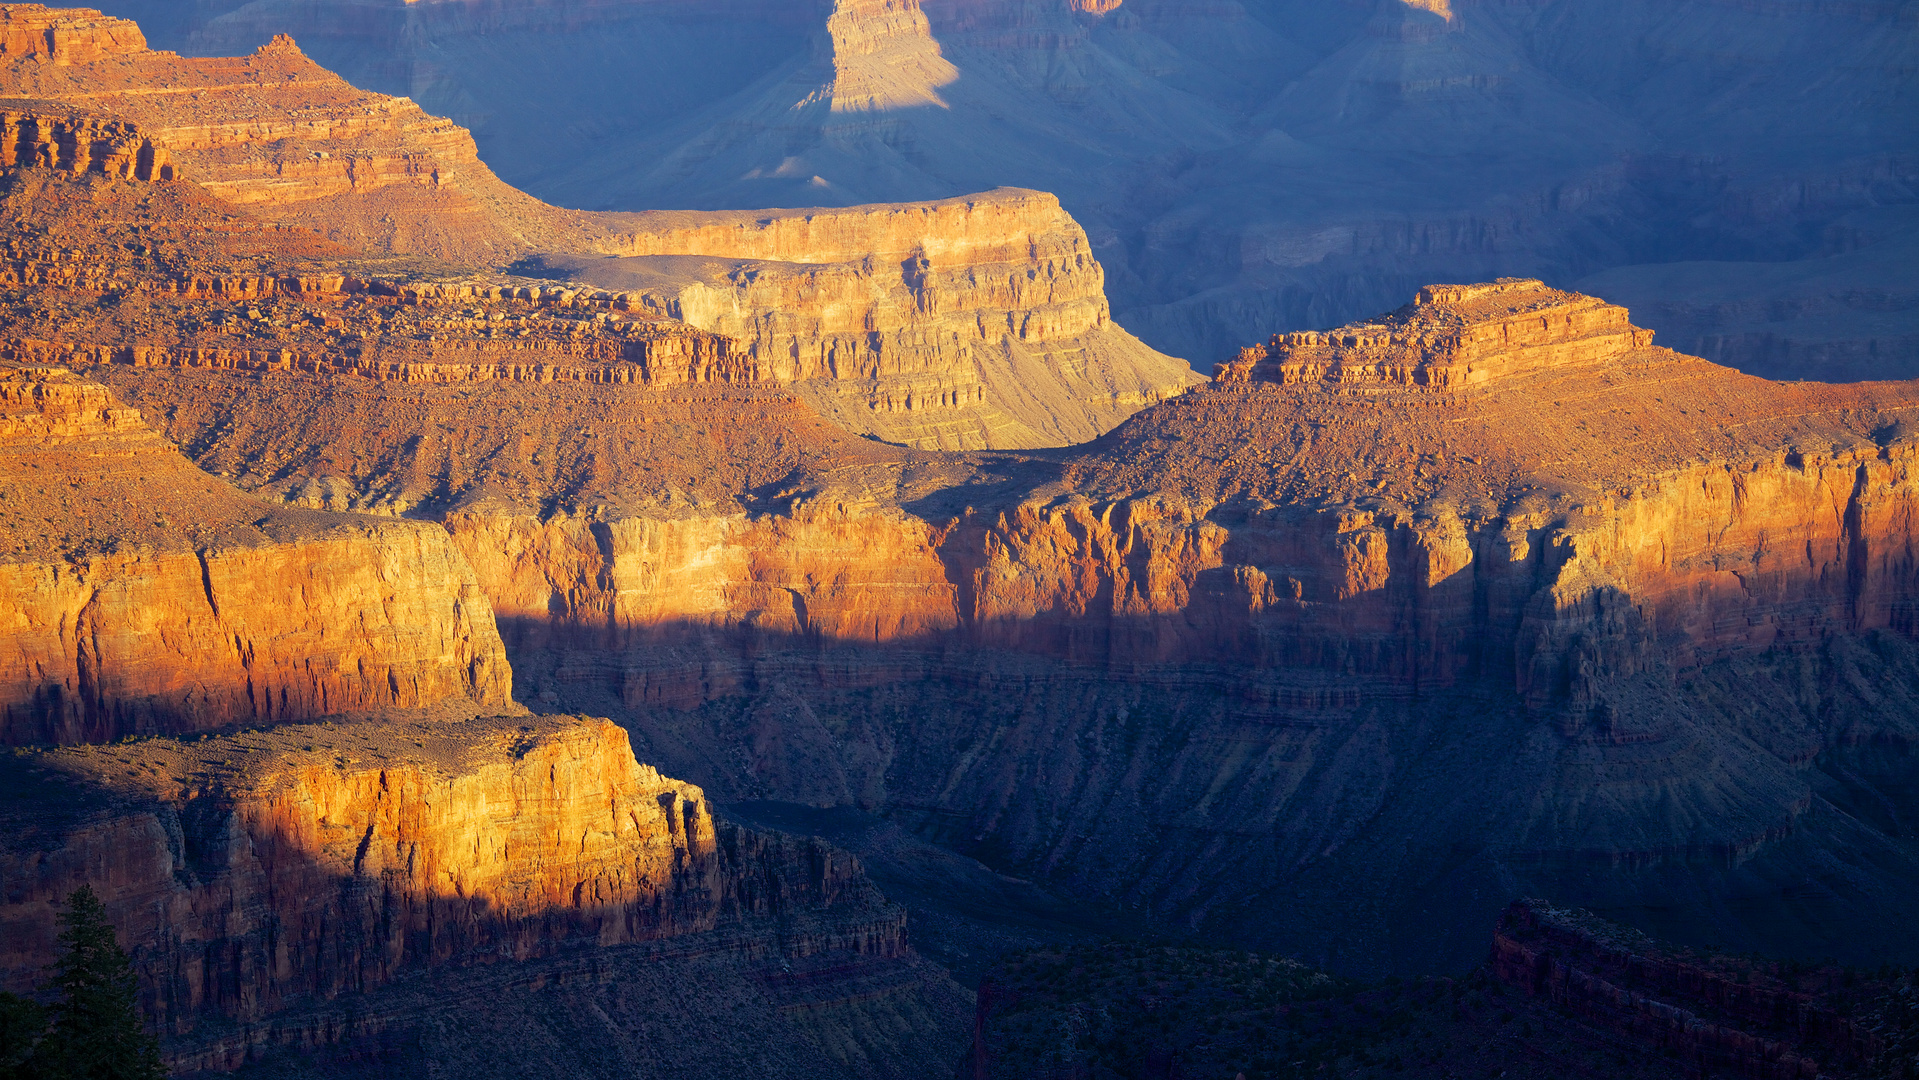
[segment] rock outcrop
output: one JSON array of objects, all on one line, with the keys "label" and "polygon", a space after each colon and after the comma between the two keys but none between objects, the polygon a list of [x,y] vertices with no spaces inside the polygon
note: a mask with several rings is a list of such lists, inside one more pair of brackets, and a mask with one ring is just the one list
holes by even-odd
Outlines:
[{"label": "rock outcrop", "polygon": [[937,91],[960,78],[958,70],[942,56],[918,0],[836,0],[827,18],[819,52],[831,57],[832,76],[813,97],[802,101],[801,107],[824,100],[832,113],[873,113],[920,107],[948,107]]},{"label": "rock outcrop", "polygon": [[101,43],[65,45],[52,65],[25,51],[0,54],[0,81],[9,97],[34,113],[82,114],[90,123],[132,125],[196,182],[230,202],[258,208],[276,220],[298,224],[354,246],[488,263],[504,263],[534,244],[549,246],[570,227],[564,215],[505,185],[482,164],[470,134],[450,121],[428,115],[409,100],[359,91],[305,57],[289,37],[277,37],[247,57],[202,59],[148,50],[137,25],[83,9],[53,11],[31,4],[6,6],[6,17],[19,24],[74,24],[74,40]]},{"label": "rock outcrop", "polygon": [[87,117],[64,117],[0,111],[0,167],[43,167],[76,174],[94,173],[126,179],[165,180],[176,178],[167,151],[140,134],[133,124]]},{"label": "rock outcrop", "polygon": [[1490,965],[1494,977],[1587,1023],[1625,1040],[1642,1052],[1676,1058],[1698,1073],[1803,1080],[1824,1076],[1861,1075],[1886,1050],[1886,1034],[1835,1008],[1827,998],[1855,979],[1853,973],[1752,960],[1677,952],[1638,932],[1594,918],[1589,912],[1563,910],[1539,900],[1521,900],[1506,909],[1495,932]]},{"label": "rock outcrop", "polygon": [[[1523,282],[1432,288],[1405,312],[1301,342],[1306,359],[1254,360],[1248,375],[1147,409],[1075,452],[952,457],[822,442],[799,426],[733,437],[762,484],[656,471],[679,494],[642,496],[613,482],[683,445],[657,434],[597,441],[638,399],[615,387],[568,396],[566,423],[596,435],[490,456],[508,498],[463,497],[438,514],[498,605],[518,675],[531,692],[624,718],[663,764],[729,797],[872,805],[965,849],[1099,896],[1346,966],[1408,965],[1477,951],[1477,932],[1447,930],[1463,911],[1491,918],[1509,888],[1574,890],[1589,905],[1672,911],[1658,896],[1760,894],[1836,845],[1866,845],[1890,881],[1914,874],[1872,800],[1898,801],[1899,750],[1919,735],[1903,706],[1863,705],[1844,670],[1902,671],[1919,661],[1909,636],[1919,585],[1911,558],[1913,385],[1773,384],[1651,346],[1619,308]],[[227,473],[283,453],[284,430],[370,429],[375,411],[506,449],[535,406],[423,387],[401,398],[335,391],[327,400],[212,373],[178,384],[120,366],[100,372]],[[1896,938],[1896,922],[1836,873],[1813,917],[1788,904],[1692,909],[1670,934],[1723,933],[1748,946],[1846,951],[1828,928],[1863,919]],[[1367,919],[1428,929],[1362,955],[1335,953],[1356,879],[1383,897]],[[405,427],[335,452],[328,464],[356,490],[378,489],[388,448],[412,438]],[[1298,902],[1283,927],[1258,914],[1277,882]],[[312,458],[273,484],[290,493],[321,467]],[[1755,681],[1795,704],[1758,709]]]},{"label": "rock outcrop", "polygon": [[10,60],[39,60],[62,66],[90,63],[104,58],[132,56],[147,52],[147,42],[137,25],[127,20],[103,16],[100,12],[86,9],[50,9],[38,4],[22,4],[0,9],[0,56]]},{"label": "rock outcrop", "polygon": [[408,1016],[383,1013],[383,986],[468,968],[482,985],[504,967],[541,980],[541,960],[618,962],[622,946],[658,966],[676,954],[642,947],[679,941],[750,968],[839,969],[843,983],[862,967],[910,965],[902,912],[879,897],[851,857],[815,841],[750,831],[715,820],[703,792],[635,762],[624,731],[604,720],[532,717],[411,719],[390,715],[383,720],[294,725],[185,743],[161,739],[92,750],[41,751],[6,762],[4,902],[0,902],[0,977],[10,989],[25,989],[52,958],[57,903],[83,882],[100,895],[130,952],[144,1000],[177,1071],[227,1070],[287,1050],[326,1053],[328,1045],[393,1034]]},{"label": "rock outcrop", "polygon": [[1327,332],[1298,332],[1275,336],[1267,347],[1244,349],[1236,360],[1216,366],[1215,379],[1221,382],[1267,381],[1285,384],[1320,380],[1343,384],[1455,389],[1562,365],[1588,365],[1623,355],[1650,344],[1653,334],[1631,326],[1627,309],[1587,296],[1551,289],[1532,279],[1504,279],[1492,284],[1426,287],[1411,304],[1375,322],[1362,323]]},{"label": "rock outcrop", "polygon": [[678,212],[607,216],[616,227],[598,245],[621,258],[575,260],[562,265],[585,282],[639,292],[647,310],[741,342],[765,378],[793,387],[832,419],[855,432],[932,450],[1055,446],[1095,438],[1141,407],[1177,394],[1198,380],[1183,362],[1150,350],[1111,322],[1101,270],[1083,232],[1050,194],[1005,190],[931,203],[747,214]]},{"label": "rock outcrop", "polygon": [[0,372],[0,475],[6,479],[0,547],[0,593],[11,616],[0,641],[0,741],[105,741],[135,733],[191,731],[236,723],[308,718],[353,708],[429,704],[451,698],[499,706],[511,702],[511,677],[489,606],[470,569],[441,530],[424,523],[329,517],[264,505],[198,470],[101,386],[55,368],[11,367]]},{"label": "rock outcrop", "polygon": [[[614,359],[646,369],[624,377],[668,383],[712,380],[807,384],[798,392],[854,432],[922,447],[957,449],[1062,445],[1094,438],[1140,407],[1181,391],[1198,380],[1184,363],[1147,348],[1111,322],[1103,274],[1084,233],[1050,195],[1008,190],[934,203],[748,215],[588,214],[552,208],[504,185],[480,163],[470,134],[403,99],[361,92],[314,64],[283,36],[241,59],[189,59],[139,48],[136,28],[113,62],[50,65],[15,57],[0,75],[23,108],[0,117],[9,135],[0,162],[147,180],[181,175],[253,219],[309,230],[348,248],[433,256],[491,270],[535,251],[542,269],[600,286],[600,302],[740,341],[745,359],[731,364],[723,346],[681,354],[688,339],[668,332],[667,348],[614,342]],[[888,2],[845,12],[849,25],[877,19],[883,28],[847,44],[846,101],[829,92],[821,108],[871,112],[925,75],[891,46],[893,22],[925,23],[916,6]],[[248,288],[247,278],[188,273],[169,282],[174,292],[232,297],[283,290]],[[366,282],[333,268],[302,278],[302,295],[367,293]],[[18,268],[15,280],[111,288],[100,268],[70,262],[78,281]],[[524,299],[529,286],[496,284],[441,294],[442,299]],[[521,354],[491,362],[525,370],[544,362]],[[55,19],[45,8],[17,4],[19,19]],[[443,363],[487,366],[487,360],[448,358]],[[296,354],[299,366],[333,362]]]}]

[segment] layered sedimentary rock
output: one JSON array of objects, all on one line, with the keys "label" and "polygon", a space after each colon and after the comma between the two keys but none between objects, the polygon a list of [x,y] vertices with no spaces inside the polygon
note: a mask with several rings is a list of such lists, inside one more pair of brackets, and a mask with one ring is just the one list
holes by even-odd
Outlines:
[{"label": "layered sedimentary rock", "polygon": [[1643,1052],[1676,1058],[1697,1072],[1809,1080],[1821,1076],[1864,1074],[1868,1066],[1878,1065],[1892,1030],[1834,1007],[1834,999],[1861,996],[1841,990],[1855,979],[1849,972],[1677,952],[1638,932],[1597,919],[1587,912],[1558,909],[1538,899],[1515,902],[1502,916],[1494,937],[1490,967],[1495,977],[1532,997],[1548,1001],[1585,1023],[1624,1038]]},{"label": "layered sedimentary rock", "polygon": [[849,430],[924,448],[967,449],[1058,445],[1092,439],[1141,407],[1178,393],[1197,380],[1184,363],[1148,349],[1111,322],[1102,273],[1083,232],[1050,194],[1003,189],[962,199],[837,210],[608,215],[615,228],[598,245],[621,258],[565,261],[562,266],[586,282],[640,292],[647,310],[741,342],[766,378],[794,388]]},{"label": "layered sedimentary rock", "polygon": [[1486,285],[1427,287],[1411,303],[1382,319],[1326,332],[1298,332],[1275,336],[1267,347],[1244,349],[1236,360],[1216,366],[1215,378],[1222,382],[1270,381],[1284,384],[1319,380],[1361,386],[1417,386],[1451,389],[1562,365],[1590,365],[1650,344],[1652,333],[1631,326],[1627,310],[1594,298],[1551,289],[1532,279],[1506,279]]},{"label": "layered sedimentary rock", "polygon": [[133,124],[86,117],[64,117],[0,111],[0,167],[40,166],[71,173],[92,173],[138,180],[174,179],[175,174],[167,152],[139,133]]},{"label": "layered sedimentary rock", "polygon": [[[1433,288],[1403,312],[1299,343],[1306,360],[1253,359],[1244,377],[1149,408],[1094,444],[1068,453],[942,457],[873,446],[855,458],[796,427],[734,437],[764,481],[735,496],[689,469],[673,498],[638,497],[612,480],[678,443],[656,434],[524,449],[500,500],[467,497],[440,515],[501,610],[518,673],[531,693],[623,716],[660,762],[724,795],[878,807],[951,844],[1094,895],[1345,966],[1416,965],[1480,948],[1462,913],[1490,918],[1511,888],[1567,890],[1589,904],[1666,920],[1663,932],[1848,955],[1861,919],[1884,941],[1902,941],[1898,918],[1856,888],[1834,851],[1872,850],[1873,880],[1909,880],[1915,869],[1898,844],[1900,752],[1918,734],[1903,703],[1872,697],[1913,668],[1912,385],[1773,384],[1651,346],[1617,307],[1524,281]],[[498,445],[534,406],[420,390],[401,411],[368,394],[309,395],[209,373],[188,388],[120,367],[102,375],[172,418],[171,432],[213,468],[234,473],[335,408],[359,429],[377,408]],[[568,397],[567,422],[600,438],[622,411],[616,394]],[[337,454],[328,468],[372,478],[405,427]],[[1730,900],[1774,896],[1813,867],[1817,902]],[[289,492],[320,466],[311,460],[273,483]],[[1291,897],[1284,926],[1267,917],[1274,888]],[[1674,916],[1673,892],[1709,898]],[[1380,897],[1354,911],[1354,880]],[[274,417],[222,427],[217,415]]]},{"label": "layered sedimentary rock", "polygon": [[49,9],[40,5],[11,5],[0,13],[0,55],[12,60],[37,59],[60,65],[84,64],[104,58],[136,55],[147,50],[147,40],[135,24],[126,20],[102,16],[100,12],[86,9]]},{"label": "layered sedimentary rock", "polygon": [[[814,842],[717,823],[702,791],[636,763],[623,730],[603,720],[520,717],[388,718],[284,727],[188,743],[154,740],[95,750],[45,751],[11,760],[7,785],[0,973],[9,989],[26,989],[53,955],[56,905],[80,884],[91,884],[116,924],[175,1070],[225,1070],[287,1050],[326,1054],[329,1044],[405,1043],[422,1007],[382,988],[465,970],[474,988],[506,980],[469,1009],[498,1010],[550,979],[549,1001],[593,994],[595,964],[686,968],[684,956],[722,956],[750,983],[783,967],[847,989],[896,968],[877,996],[925,996],[905,945],[903,913],[879,897],[850,856]],[[538,1069],[539,1054],[527,1046],[494,1046],[495,1059]],[[631,992],[659,995],[639,973]],[[755,1051],[741,1046],[731,1056],[748,1063]],[[765,1023],[749,1008],[742,1022]]]},{"label": "layered sedimentary rock", "polygon": [[359,91],[304,57],[290,38],[276,38],[248,57],[197,60],[147,49],[137,25],[82,9],[55,11],[35,5],[7,5],[6,17],[28,39],[55,41],[52,64],[41,63],[34,51],[12,50],[0,55],[6,96],[39,113],[81,113],[90,123],[132,125],[196,182],[233,203],[261,208],[277,220],[303,224],[346,244],[483,262],[505,262],[534,243],[549,244],[568,225],[555,211],[501,183],[479,160],[470,134],[450,121],[427,115],[412,101]]},{"label": "layered sedimentary rock", "polygon": [[[166,47],[235,53],[290,32],[359,85],[409,96],[478,130],[487,161],[514,183],[555,202],[617,209],[839,204],[941,197],[1006,183],[1055,191],[1090,230],[1114,280],[1120,321],[1158,348],[1208,364],[1272,333],[1334,325],[1397,305],[1425,280],[1529,275],[1568,285],[1615,266],[1662,278],[1633,298],[1593,282],[1585,291],[1628,301],[1675,346],[1772,377],[1885,378],[1912,373],[1913,306],[1883,307],[1871,298],[1902,292],[1909,255],[1883,247],[1861,290],[1854,269],[1830,263],[1830,233],[1855,215],[1912,206],[1912,100],[1903,8],[1894,3],[1815,3],[1769,7],[1730,33],[1714,0],[1652,5],[1377,3],[1211,0],[923,0],[927,24],[872,14],[884,5],[715,0],[690,16],[684,3],[372,4],[259,0],[243,5],[117,0],[114,11],[174,23]],[[831,112],[838,60],[886,31],[897,53],[949,63],[961,76],[887,111]],[[1727,275],[1765,277],[1799,274],[1820,302],[1849,310],[1843,321],[1717,309]],[[1676,280],[1667,275],[1686,260],[1738,260]],[[604,107],[606,87],[631,88],[617,108]]]},{"label": "layered sedimentary rock", "polygon": [[[1056,446],[1095,437],[1141,406],[1182,390],[1196,380],[1184,364],[1147,348],[1111,322],[1101,270],[1083,232],[1049,195],[1007,190],[932,204],[754,215],[588,215],[549,207],[505,186],[479,163],[466,130],[421,112],[411,101],[360,92],[312,63],[288,39],[277,38],[248,58],[200,60],[147,51],[131,29],[114,61],[51,66],[17,58],[1,78],[29,107],[5,118],[14,145],[0,154],[8,163],[147,180],[182,175],[252,219],[311,230],[338,243],[384,253],[418,253],[494,268],[537,250],[541,267],[603,286],[599,302],[738,340],[747,354],[734,364],[723,347],[693,350],[688,371],[677,369],[685,339],[668,332],[667,356],[653,345],[613,342],[613,359],[638,364],[642,381],[807,382],[807,398],[855,432],[929,448]],[[901,90],[894,51],[872,44],[846,74],[863,111]],[[369,292],[363,274],[335,265],[300,277],[308,299]],[[174,292],[229,296],[280,291],[202,273],[171,282]],[[113,288],[99,266],[74,265],[89,277],[69,281],[19,268],[17,281]],[[526,299],[528,286],[496,283],[439,299]],[[919,18],[917,9],[878,7],[880,21]],[[494,362],[527,369],[543,359],[512,355]],[[44,9],[21,5],[18,18],[56,18]],[[289,363],[327,363],[302,353]]]},{"label": "layered sedimentary rock", "polygon": [[470,569],[440,530],[429,525],[290,512],[262,504],[198,470],[101,386],[55,368],[9,367],[0,372],[0,475],[5,477],[0,588],[10,615],[0,656],[0,731],[5,742],[105,740],[128,734],[204,729],[242,721],[290,720],[360,707],[427,704],[448,699],[506,705],[512,681],[489,606]]},{"label": "layered sedimentary rock", "polygon": [[817,93],[833,113],[870,113],[917,107],[948,107],[937,91],[960,78],[958,70],[944,57],[929,32],[928,21],[917,0],[837,0],[825,22],[824,46],[831,56],[833,77]]}]

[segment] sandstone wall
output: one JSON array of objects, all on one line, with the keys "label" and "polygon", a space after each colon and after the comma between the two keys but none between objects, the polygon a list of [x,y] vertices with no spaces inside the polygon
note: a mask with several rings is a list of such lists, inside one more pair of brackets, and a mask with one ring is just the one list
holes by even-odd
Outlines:
[{"label": "sandstone wall", "polygon": [[0,111],[0,167],[40,166],[73,173],[98,173],[119,178],[144,180],[174,179],[175,173],[167,152],[128,123],[84,117],[61,117]]},{"label": "sandstone wall", "polygon": [[1102,271],[1083,231],[1050,194],[1005,189],[933,203],[790,211],[607,215],[612,231],[595,242],[600,250],[626,257],[567,264],[589,282],[641,292],[646,309],[740,341],[772,379],[807,384],[806,395],[833,419],[852,430],[924,448],[965,449],[1061,445],[1095,438],[1144,405],[1178,394],[1197,380],[1184,363],[1149,350],[1111,321]]},{"label": "sandstone wall", "polygon": [[13,369],[0,379],[0,474],[8,477],[8,557],[0,560],[0,593],[10,617],[0,632],[0,735],[6,742],[108,740],[130,733],[202,730],[238,722],[293,719],[385,705],[426,705],[449,698],[503,706],[511,701],[511,676],[485,595],[442,529],[427,523],[287,516],[200,473],[100,386],[48,369]]},{"label": "sandstone wall", "polygon": [[[903,914],[878,898],[851,857],[820,844],[716,823],[701,791],[636,763],[624,731],[604,720],[515,718],[490,721],[305,725],[182,745],[162,740],[101,750],[46,752],[28,760],[4,811],[32,839],[0,849],[6,896],[0,907],[0,970],[9,989],[25,989],[52,959],[57,903],[83,882],[100,894],[132,957],[143,995],[179,1066],[230,1070],[264,1049],[249,1039],[273,1028],[252,1023],[287,1009],[369,992],[410,973],[451,966],[517,963],[577,950],[692,935],[780,916],[789,932],[759,946],[793,960],[832,950],[846,957],[900,957],[905,951]],[[85,811],[62,815],[21,796],[45,796],[48,785],[70,784]],[[334,1041],[355,1021],[337,1014],[316,1042]]]},{"label": "sandstone wall", "polygon": [[9,59],[42,59],[58,65],[84,64],[107,57],[135,55],[146,51],[147,43],[137,25],[124,19],[104,17],[98,11],[50,9],[38,4],[13,4],[0,13],[0,56]]},{"label": "sandstone wall", "polygon": [[[1654,651],[1681,667],[1831,632],[1910,627],[1916,595],[1914,446],[1789,457],[1691,467],[1565,520],[1542,515],[1477,519],[1348,509],[1271,511],[1241,520],[1155,497],[1098,503],[1080,497],[970,515],[946,525],[843,503],[811,504],[781,515],[597,521],[458,512],[445,522],[501,615],[600,632],[693,623],[869,642],[915,642],[952,632],[973,644],[1017,649],[1105,667],[1228,661],[1253,667],[1320,668],[1411,687],[1443,687],[1490,667],[1541,708],[1587,699],[1597,656],[1615,673],[1630,672]],[[1594,609],[1618,601],[1631,616],[1612,623]]]},{"label": "sandstone wall", "polygon": [[104,741],[129,733],[194,731],[247,722],[279,721],[392,705],[423,705],[450,698],[503,706],[511,701],[511,676],[485,595],[442,533],[428,525],[380,523],[270,547],[194,552],[129,552],[66,562],[0,564],[0,593],[13,617],[0,671],[6,741]]}]

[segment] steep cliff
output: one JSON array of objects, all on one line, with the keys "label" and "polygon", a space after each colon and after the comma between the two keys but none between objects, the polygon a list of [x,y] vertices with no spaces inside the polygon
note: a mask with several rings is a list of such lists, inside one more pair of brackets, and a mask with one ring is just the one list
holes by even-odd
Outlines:
[{"label": "steep cliff", "polygon": [[[498,605],[521,684],[543,699],[620,716],[664,768],[698,778],[719,796],[869,805],[972,853],[1096,896],[1345,967],[1416,966],[1478,952],[1478,929],[1515,889],[1566,894],[1692,940],[1863,957],[1862,947],[1912,949],[1906,917],[1870,898],[1919,872],[1904,826],[1913,647],[1912,384],[1774,384],[1652,346],[1617,306],[1524,281],[1429,288],[1409,307],[1366,323],[1253,349],[1219,384],[1146,409],[1088,447],[1049,453],[937,456],[868,445],[858,458],[779,426],[732,437],[769,480],[740,496],[688,469],[684,499],[637,498],[614,481],[675,441],[560,442],[555,463],[522,449],[510,498],[465,500],[438,514]],[[403,410],[367,393],[315,395],[210,373],[184,384],[118,366],[101,375],[172,419],[171,433],[220,471],[282,454],[290,430],[371,429],[371,415],[417,416],[365,442],[334,445],[332,469],[379,477],[388,445],[445,425],[505,447],[492,431],[538,408],[421,389]],[[567,422],[597,433],[621,412],[616,391],[568,399]],[[317,476],[312,457],[275,484]]]},{"label": "steep cliff", "polygon": [[[727,976],[753,987],[786,972],[813,985],[817,1008],[861,990],[935,1022],[952,993],[918,968],[904,944],[904,915],[877,895],[851,857],[819,843],[717,823],[702,792],[635,762],[624,732],[602,719],[388,715],[379,719],[281,727],[186,743],[163,740],[13,756],[6,786],[2,973],[9,988],[24,989],[52,957],[55,905],[80,883],[92,884],[115,921],[175,1070],[195,1072],[301,1055],[402,1048],[437,1016],[414,999],[422,981],[455,976],[470,1019],[530,1006],[595,1008],[596,986],[624,967],[694,973],[713,956]],[[779,986],[742,996],[741,1024],[805,1045],[805,1024],[779,1018],[779,1007],[804,1014],[804,997],[783,1002]],[[540,1074],[567,1066],[571,1054],[541,1052],[541,1023],[527,1023],[515,1043],[492,1042],[491,1074],[510,1061]],[[635,978],[629,993],[658,1009],[672,1000],[655,975]],[[653,1051],[671,1067],[688,1065],[687,1047],[671,1039]],[[746,1067],[759,1056],[749,1044],[722,1053]],[[631,1038],[612,1040],[619,1057],[639,1048]],[[924,1049],[947,1045],[934,1033]]]},{"label": "steep cliff", "polygon": [[549,244],[565,223],[552,220],[553,210],[503,184],[480,162],[470,134],[448,121],[427,115],[409,100],[359,91],[304,57],[289,38],[277,38],[247,58],[195,59],[148,50],[136,25],[83,10],[57,11],[34,5],[7,5],[9,24],[25,28],[79,23],[98,47],[72,47],[53,65],[39,63],[31,53],[8,52],[0,76],[8,96],[42,112],[75,111],[136,126],[145,138],[166,149],[180,172],[231,202],[260,208],[279,221],[299,224],[356,247],[427,254],[482,263],[507,261],[534,243]]},{"label": "steep cliff", "polygon": [[1152,351],[1111,322],[1101,270],[1080,227],[1045,193],[1004,190],[959,199],[835,210],[607,215],[610,232],[596,243],[616,259],[555,260],[585,283],[637,291],[647,310],[741,342],[769,380],[789,384],[827,416],[854,432],[928,449],[1008,448],[1059,445],[1096,438],[1139,408],[1181,392],[1198,380],[1183,362]]},{"label": "steep cliff", "polygon": [[9,743],[114,739],[126,734],[196,730],[233,723],[311,717],[350,708],[428,704],[450,698],[503,706],[511,700],[511,677],[486,597],[444,532],[428,524],[323,515],[272,508],[201,472],[102,387],[55,368],[0,367],[0,492],[0,593],[11,616],[0,640],[0,738]]},{"label": "steep cliff", "polygon": [[1548,1001],[1584,1023],[1624,1038],[1640,1052],[1678,1059],[1696,1073],[1783,1078],[1890,1074],[1882,1057],[1897,1033],[1873,1007],[1889,986],[1871,986],[1851,971],[1675,951],[1640,933],[1597,919],[1587,912],[1558,909],[1540,900],[1515,901],[1502,916],[1492,942],[1491,974],[1530,997]]},{"label": "steep cliff", "polygon": [[[350,249],[431,256],[490,271],[534,251],[533,272],[579,279],[588,287],[540,294],[489,271],[478,287],[397,297],[493,300],[577,298],[658,324],[677,322],[742,344],[739,357],[716,339],[622,322],[573,359],[634,364],[623,377],[658,383],[714,381],[808,384],[798,392],[852,431],[917,446],[949,449],[1062,445],[1095,437],[1141,406],[1179,392],[1197,380],[1184,363],[1149,349],[1111,322],[1102,271],[1081,228],[1046,194],[1005,190],[937,203],[759,215],[586,214],[549,207],[506,186],[480,164],[468,132],[403,100],[360,92],[313,63],[282,37],[241,59],[191,59],[145,50],[132,24],[15,4],[6,9],[19,24],[80,20],[118,43],[111,59],[46,65],[23,53],[0,76],[22,107],[0,118],[11,135],[0,163],[143,180],[185,177],[228,206],[224,216],[310,231],[346,247],[326,265],[257,275],[300,278],[307,299],[368,293],[371,278],[447,277],[453,266],[351,266]],[[886,32],[847,53],[845,102],[828,93],[823,109],[869,110],[913,79]],[[20,284],[59,283],[111,291],[163,268],[134,266],[111,278],[100,265],[68,257],[80,280],[46,274],[47,244],[15,271]],[[288,291],[173,265],[163,289],[207,295]],[[496,340],[481,345],[502,357],[412,357],[392,362],[536,367],[554,360]],[[911,5],[879,5],[846,18],[925,22]],[[350,326],[326,350],[368,354]],[[525,329],[517,319],[474,336],[496,339]],[[14,199],[16,213],[37,220],[47,209]],[[74,345],[97,345],[68,326],[57,336]],[[337,363],[297,350],[297,365]],[[160,340],[191,314],[156,326]],[[166,346],[152,334],[133,345]]]}]

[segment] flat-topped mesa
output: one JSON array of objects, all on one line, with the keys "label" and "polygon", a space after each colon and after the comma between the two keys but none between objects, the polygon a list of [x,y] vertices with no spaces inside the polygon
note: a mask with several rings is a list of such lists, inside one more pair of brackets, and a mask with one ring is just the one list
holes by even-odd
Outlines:
[{"label": "flat-topped mesa", "polygon": [[1627,309],[1589,296],[1548,287],[1536,279],[1502,279],[1496,282],[1466,285],[1432,285],[1421,289],[1414,302],[1380,318],[1327,331],[1293,332],[1274,336],[1269,345],[1244,348],[1236,359],[1217,365],[1214,378],[1221,383],[1269,382],[1287,384],[1318,382],[1364,388],[1416,387],[1455,390],[1544,369],[1602,362],[1650,345],[1653,333],[1633,326]]},{"label": "flat-topped mesa", "polygon": [[685,255],[815,264],[850,262],[872,257],[921,257],[934,268],[983,262],[1022,262],[1034,259],[1088,256],[1090,247],[1084,233],[1050,193],[1004,186],[991,191],[930,202],[859,205],[850,207],[737,211],[654,211],[603,215],[613,228],[595,247],[605,254],[627,256]]},{"label": "flat-topped mesa", "polygon": [[0,59],[38,59],[60,65],[88,63],[108,56],[137,54],[148,50],[144,35],[134,22],[87,9],[51,9],[39,4],[0,5]]},{"label": "flat-topped mesa", "polygon": [[1197,380],[1185,363],[1151,350],[1111,321],[1103,273],[1084,231],[1050,193],[1002,188],[935,202],[787,210],[606,214],[594,247],[616,259],[563,259],[577,280],[641,292],[648,312],[739,341],[760,370],[777,381],[796,384],[814,405],[848,429],[917,447],[959,449],[1055,446],[1093,439],[1144,405],[1175,395]]}]

